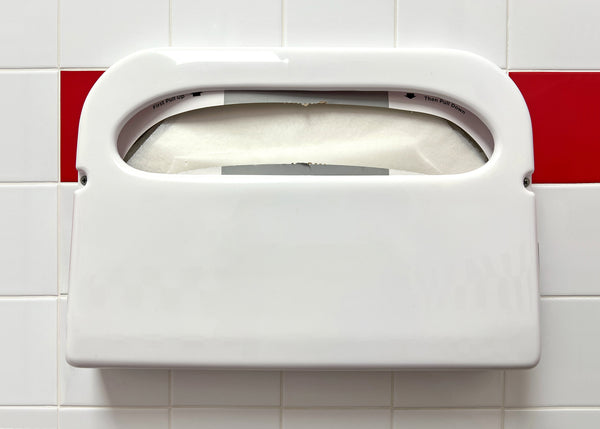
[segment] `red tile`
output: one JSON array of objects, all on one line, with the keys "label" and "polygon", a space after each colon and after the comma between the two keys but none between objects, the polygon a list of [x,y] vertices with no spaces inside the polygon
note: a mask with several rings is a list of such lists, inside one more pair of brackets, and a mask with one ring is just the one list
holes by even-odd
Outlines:
[{"label": "red tile", "polygon": [[103,71],[61,71],[61,89],[60,93],[61,107],[61,151],[60,174],[62,182],[75,182],[79,179],[75,165],[78,129],[81,111],[86,97],[92,87],[99,77],[102,75]]},{"label": "red tile", "polygon": [[600,132],[598,128],[600,118],[600,72],[511,72],[510,76],[520,89],[528,105],[532,121],[534,142],[535,170],[532,180],[537,183],[583,183],[600,182]]}]

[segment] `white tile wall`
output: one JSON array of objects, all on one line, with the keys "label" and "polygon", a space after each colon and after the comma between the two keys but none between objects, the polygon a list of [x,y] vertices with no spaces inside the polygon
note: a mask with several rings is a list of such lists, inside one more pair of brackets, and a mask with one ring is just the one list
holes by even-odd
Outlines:
[{"label": "white tile wall", "polygon": [[127,409],[123,408],[103,409],[83,408],[61,408],[59,411],[59,429],[168,429],[169,425],[169,414],[167,409]]},{"label": "white tile wall", "polygon": [[231,0],[220,2],[214,2],[190,0],[173,0],[172,17],[172,40],[174,46],[281,46],[282,29],[281,0],[255,0],[250,2],[245,0]]},{"label": "white tile wall", "polygon": [[7,407],[5,408],[0,408],[0,428],[23,429],[57,429],[57,409],[54,407]]},{"label": "white tile wall", "polygon": [[373,47],[394,47],[394,0],[372,0],[368,2],[339,0],[285,0],[284,43],[288,46],[350,46]]},{"label": "white tile wall", "polygon": [[169,0],[104,0],[100,2],[92,0],[60,0],[60,63],[62,67],[107,67],[119,59],[138,50],[169,45]]},{"label": "white tile wall", "polygon": [[540,260],[540,279],[541,293],[545,295],[600,295],[600,245],[600,224],[597,216],[600,212],[600,184],[581,184],[579,185],[536,185],[532,186],[535,193],[538,218],[537,224]]},{"label": "white tile wall", "polygon": [[600,32],[597,24],[600,17],[600,3],[596,1],[584,0],[510,0],[508,21],[509,25],[509,67],[513,69],[596,69],[600,68],[600,57],[597,53],[597,48],[600,43]]},{"label": "white tile wall", "polygon": [[0,126],[3,132],[0,141],[0,181],[56,181],[58,176],[57,170],[58,160],[57,126],[58,122],[58,73],[54,71],[32,71],[28,72],[0,71],[0,91],[3,100],[0,104]]},{"label": "white tile wall", "polygon": [[283,411],[283,429],[290,429],[390,429],[391,414],[389,410],[383,409],[288,409]]},{"label": "white tile wall", "polygon": [[280,406],[280,372],[276,371],[173,371],[172,378],[172,396],[174,405],[230,406]]},{"label": "white tile wall", "polygon": [[505,416],[504,429],[567,429],[571,428],[576,429],[597,429],[600,425],[600,410],[596,409],[591,410],[587,409],[565,409],[555,410],[550,409],[548,410],[508,410]]},{"label": "white tile wall", "polygon": [[338,0],[273,0],[213,2],[206,0],[105,0],[26,0],[6,2],[0,14],[0,123],[4,132],[0,138],[0,428],[120,429],[253,428],[317,429],[390,428],[533,429],[600,428],[600,286],[597,260],[600,255],[599,185],[537,186],[542,293],[567,297],[544,299],[542,307],[543,351],[539,366],[535,370],[455,372],[295,372],[201,371],[104,370],[70,368],[63,359],[64,316],[57,336],[57,276],[62,294],[67,292],[71,196],[77,184],[61,184],[57,196],[58,118],[57,56],[62,67],[106,67],[133,50],[164,45],[243,46],[333,46],[398,47],[439,46],[463,49],[478,53],[503,66],[531,69],[600,68],[598,19],[600,3],[584,0],[491,0],[484,2],[473,0],[375,0],[367,3]]},{"label": "white tile wall", "polygon": [[501,67],[506,67],[506,16],[507,0],[455,0],[451,1],[443,0],[398,0],[397,17],[397,46],[413,48],[426,47],[459,49],[469,51],[485,57],[494,62]]},{"label": "white tile wall", "polygon": [[70,254],[70,249],[71,235],[73,216],[73,199],[75,190],[82,186],[78,183],[62,183],[58,185],[59,198],[58,203],[59,228],[58,247],[58,274],[59,290],[62,295],[68,293],[68,281]]},{"label": "white tile wall", "polygon": [[594,298],[543,298],[541,309],[542,350],[541,359],[536,368],[531,370],[506,371],[506,405],[510,407],[545,406],[599,406],[600,399],[600,297]]},{"label": "white tile wall", "polygon": [[0,295],[49,295],[57,293],[57,191],[57,184],[31,185],[0,185]]},{"label": "white tile wall", "polygon": [[489,410],[477,409],[475,410],[400,410],[394,412],[393,429],[400,429],[408,428],[415,429],[446,429],[450,428],[471,429],[496,429],[500,427],[501,421],[501,410]]},{"label": "white tile wall", "polygon": [[57,305],[56,298],[37,298],[33,299],[17,298],[0,298],[0,343],[1,347],[0,360],[0,406],[7,405],[53,405],[57,403],[56,387],[57,377],[56,339]]},{"label": "white tile wall", "polygon": [[19,0],[21,1],[2,2],[0,17],[0,67],[52,67],[57,65],[57,0]]},{"label": "white tile wall", "polygon": [[262,408],[254,409],[247,408],[195,409],[173,409],[172,416],[171,429],[279,429],[280,425],[280,409],[266,409]]},{"label": "white tile wall", "polygon": [[284,375],[283,392],[285,406],[301,407],[312,406],[389,406],[391,402],[391,374],[387,372],[353,372],[342,371],[338,372],[289,372]]}]

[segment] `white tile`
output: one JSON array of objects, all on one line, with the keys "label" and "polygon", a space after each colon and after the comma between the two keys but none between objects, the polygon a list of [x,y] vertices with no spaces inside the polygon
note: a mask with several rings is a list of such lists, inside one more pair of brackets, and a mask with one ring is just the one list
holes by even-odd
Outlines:
[{"label": "white tile", "polygon": [[59,194],[59,255],[58,253],[59,275],[58,280],[60,293],[64,294],[68,292],[68,281],[70,257],[70,250],[73,214],[73,193],[81,186],[77,183],[61,183],[58,188]]},{"label": "white tile", "polygon": [[21,0],[19,1],[7,1],[2,3],[2,13],[0,13],[0,67],[51,67],[57,65],[57,0]]},{"label": "white tile", "polygon": [[399,372],[394,375],[394,407],[451,407],[500,406],[502,402],[502,371],[436,371],[432,372],[409,371],[405,372]]},{"label": "white tile", "polygon": [[173,0],[172,13],[172,29],[173,45],[178,46],[281,46],[281,0],[255,0],[251,2],[243,0],[231,0],[224,2],[213,2],[190,0]]},{"label": "white tile", "polygon": [[600,402],[600,333],[600,298],[543,298],[541,309],[541,325],[542,345],[541,360],[536,368],[529,370],[506,371],[506,405],[510,407],[541,406],[598,406]]},{"label": "white tile", "polygon": [[587,0],[511,0],[509,6],[509,27],[508,48],[509,67],[513,69],[567,69],[600,68],[600,57],[597,53],[600,42],[600,32],[597,25],[600,14],[600,2]]},{"label": "white tile", "polygon": [[172,396],[174,405],[235,406],[278,406],[280,402],[280,373],[276,371],[173,371],[172,378]]},{"label": "white tile", "polygon": [[389,406],[391,402],[391,374],[387,372],[322,372],[317,371],[313,372],[287,372],[284,376],[284,406]]},{"label": "white tile", "polygon": [[168,409],[123,409],[125,408],[113,409],[73,408],[61,408],[59,411],[59,425],[60,429],[168,429]]},{"label": "white tile", "polygon": [[344,46],[367,47],[394,47],[394,0],[351,1],[343,0],[285,0],[285,44],[289,46]]},{"label": "white tile", "polygon": [[397,12],[397,47],[424,48],[448,48],[466,50],[482,56],[502,67],[506,66],[506,0],[456,0],[452,1],[444,0],[399,0]]},{"label": "white tile", "polygon": [[0,181],[57,181],[58,175],[57,171],[58,155],[57,133],[58,115],[57,111],[58,99],[58,76],[56,71],[30,71],[26,72],[0,71],[0,91],[4,100],[0,105],[0,126],[3,132],[0,142]]},{"label": "white tile", "polygon": [[0,295],[27,295],[56,294],[57,290],[57,185],[0,185],[0,250]]},{"label": "white tile", "polygon": [[71,367],[66,361],[64,346],[66,339],[66,319],[67,301],[66,297],[60,297],[60,304],[60,370],[60,405],[115,406],[165,406],[169,405],[168,382],[168,371],[164,370],[130,369],[100,369]]},{"label": "white tile", "polygon": [[536,185],[532,186],[536,195],[538,236],[540,259],[540,286],[542,295],[587,295],[600,294],[600,263],[600,221],[600,185],[596,184]]},{"label": "white tile", "polygon": [[341,410],[331,409],[310,409],[304,410],[288,409],[284,409],[283,414],[283,429],[385,429],[389,429],[390,425],[390,411],[386,409],[345,409]]},{"label": "white tile", "polygon": [[508,410],[505,412],[504,429],[567,429],[571,428],[582,429],[596,429],[600,427],[600,410],[573,409],[567,410],[562,410]]},{"label": "white tile", "polygon": [[8,407],[6,408],[0,408],[0,428],[23,429],[57,429],[57,407]]},{"label": "white tile", "polygon": [[0,342],[1,346],[0,361],[0,405],[56,405],[56,327],[57,310],[56,298],[0,298]]},{"label": "white tile", "polygon": [[101,4],[92,0],[60,0],[61,37],[61,66],[66,67],[106,67],[125,56],[135,51],[148,48],[168,46],[169,0],[104,0]]},{"label": "white tile", "polygon": [[279,429],[280,413],[280,409],[245,409],[241,408],[199,409],[185,408],[187,409],[173,409],[171,428],[174,429]]},{"label": "white tile", "polygon": [[476,410],[398,410],[394,412],[393,429],[400,429],[408,428],[413,429],[446,429],[450,428],[471,429],[499,429],[501,426],[501,410],[486,410],[478,409]]}]

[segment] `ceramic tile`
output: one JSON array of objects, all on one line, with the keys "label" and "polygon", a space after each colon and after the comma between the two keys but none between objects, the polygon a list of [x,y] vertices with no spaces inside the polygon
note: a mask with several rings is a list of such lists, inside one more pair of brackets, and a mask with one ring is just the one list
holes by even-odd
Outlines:
[{"label": "ceramic tile", "polygon": [[449,407],[500,406],[502,402],[502,371],[436,371],[430,372],[412,371],[394,373],[394,407]]},{"label": "ceramic tile", "polygon": [[506,406],[511,407],[542,406],[598,406],[600,402],[600,354],[600,298],[542,298],[541,325],[542,345],[541,360],[535,369],[506,371]]},{"label": "ceramic tile", "polygon": [[285,31],[285,44],[289,46],[342,46],[365,47],[394,47],[394,0],[375,0],[368,2],[351,2],[343,0],[286,0],[284,21]]},{"label": "ceramic tile", "polygon": [[174,405],[233,406],[278,406],[280,402],[280,373],[276,371],[174,371],[172,375],[172,394]]},{"label": "ceramic tile", "polygon": [[600,226],[598,222],[600,218],[600,185],[591,184],[589,185],[536,185],[532,187],[536,195],[538,237],[540,257],[540,281],[541,293],[547,295],[600,295],[600,266],[597,262],[600,258]]},{"label": "ceramic tile", "polygon": [[2,3],[2,13],[0,13],[0,67],[52,67],[57,65],[57,0],[29,0],[27,1],[8,1]]},{"label": "ceramic tile", "polygon": [[285,373],[283,386],[284,390],[284,406],[389,406],[391,402],[391,374],[387,372],[289,372]]},{"label": "ceramic tile", "polygon": [[446,0],[423,0],[419,1],[399,0],[397,11],[397,46],[413,48],[448,48],[466,50],[482,56],[502,67],[506,67],[506,0],[488,0],[484,2],[476,0],[456,0],[450,2]]},{"label": "ceramic tile", "polygon": [[284,409],[283,414],[283,429],[362,429],[366,428],[373,429],[389,429],[390,425],[390,411],[386,409],[345,409],[341,410],[331,409],[308,409],[304,410],[288,409]]},{"label": "ceramic tile", "polygon": [[187,408],[185,409],[173,409],[171,427],[173,429],[279,429],[280,413],[280,409],[265,409],[261,408],[257,409],[232,408],[210,409],[211,408],[200,409]]},{"label": "ceramic tile", "polygon": [[472,429],[497,429],[501,427],[501,410],[486,410],[478,409],[476,410],[398,410],[394,412],[393,423],[393,429],[400,429],[409,428],[414,429],[445,429],[449,428]]},{"label": "ceramic tile", "polygon": [[509,7],[509,27],[508,48],[509,68],[514,69],[592,69],[600,67],[600,56],[594,54],[600,42],[600,33],[597,26],[597,22],[600,15],[600,2],[586,0],[511,0]]},{"label": "ceramic tile", "polygon": [[0,185],[0,244],[0,295],[49,295],[57,293],[57,251],[56,247],[57,239],[57,185]]},{"label": "ceramic tile", "polygon": [[0,298],[0,343],[2,347],[0,358],[0,405],[56,405],[56,298]]},{"label": "ceramic tile", "polygon": [[4,100],[0,105],[0,125],[3,131],[2,139],[0,139],[0,181],[56,181],[58,176],[57,169],[58,146],[57,135],[58,76],[56,71],[0,71],[0,91]]},{"label": "ceramic tile", "polygon": [[8,407],[6,408],[0,408],[0,428],[21,429],[57,429],[57,411],[56,407]]},{"label": "ceramic tile", "polygon": [[69,272],[70,250],[73,213],[73,193],[81,186],[77,183],[61,183],[58,188],[59,192],[59,289],[61,294],[66,294],[68,291],[68,278]]},{"label": "ceramic tile", "polygon": [[560,410],[508,410],[505,412],[504,429],[565,429],[569,428],[586,429],[597,429],[600,425],[600,411],[596,409],[592,410],[578,409],[574,409],[566,410],[562,409]]},{"label": "ceramic tile", "polygon": [[130,369],[100,369],[71,367],[66,361],[64,346],[66,339],[66,320],[67,298],[63,296],[60,300],[60,338],[61,342],[60,351],[60,405],[113,406],[165,406],[169,404],[168,383],[168,371],[164,370]]},{"label": "ceramic tile", "polygon": [[125,2],[118,0],[105,0],[100,3],[89,0],[60,0],[61,42],[61,67],[107,67],[128,54],[142,49],[169,46],[169,0],[130,0]]},{"label": "ceramic tile", "polygon": [[172,33],[174,46],[281,46],[281,0],[256,0],[252,2],[241,0],[232,0],[225,2],[200,2],[193,0],[173,0],[172,14]]},{"label": "ceramic tile", "polygon": [[168,422],[168,409],[127,409],[123,408],[107,409],[81,408],[61,408],[59,411],[59,425],[60,429],[166,429],[169,427]]}]

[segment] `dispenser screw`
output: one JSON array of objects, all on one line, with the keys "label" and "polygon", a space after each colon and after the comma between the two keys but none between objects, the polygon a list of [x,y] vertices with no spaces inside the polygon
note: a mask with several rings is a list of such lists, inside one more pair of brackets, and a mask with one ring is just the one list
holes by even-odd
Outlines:
[{"label": "dispenser screw", "polygon": [[526,176],[523,180],[523,184],[526,188],[527,187],[530,185],[530,179],[527,177]]},{"label": "dispenser screw", "polygon": [[80,182],[84,187],[87,183],[87,176],[82,176],[80,180]]}]

